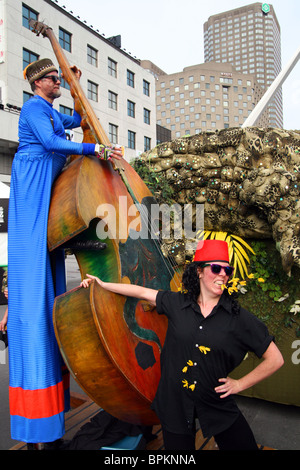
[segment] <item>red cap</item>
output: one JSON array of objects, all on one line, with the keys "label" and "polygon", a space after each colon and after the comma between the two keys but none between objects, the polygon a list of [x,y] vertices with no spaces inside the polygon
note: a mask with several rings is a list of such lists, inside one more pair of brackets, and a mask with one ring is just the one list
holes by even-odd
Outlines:
[{"label": "red cap", "polygon": [[229,255],[228,246],[227,242],[220,240],[202,240],[198,243],[193,262],[194,261],[203,262],[212,262],[216,261],[227,262],[229,263]]}]

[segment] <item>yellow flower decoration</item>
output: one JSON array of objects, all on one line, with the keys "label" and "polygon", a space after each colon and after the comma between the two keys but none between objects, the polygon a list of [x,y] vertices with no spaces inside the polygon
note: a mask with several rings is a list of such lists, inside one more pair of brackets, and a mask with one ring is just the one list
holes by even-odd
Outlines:
[{"label": "yellow flower decoration", "polygon": [[178,292],[185,293],[187,293],[187,291],[184,287],[182,282],[181,282],[178,287],[178,289],[177,287]]},{"label": "yellow flower decoration", "polygon": [[229,286],[228,291],[230,295],[234,292],[238,292],[238,291],[237,287],[233,286],[231,287],[230,288]]},{"label": "yellow flower decoration", "polygon": [[[229,280],[227,285],[223,284],[222,286],[222,290],[227,289],[230,295],[234,292],[239,292],[243,293],[248,292],[242,287],[246,286],[247,282],[246,280],[241,280],[238,278],[234,278],[230,280]],[[247,275],[249,279],[255,279],[255,275],[251,273]],[[265,282],[263,278],[259,277],[261,278],[257,278],[257,282],[263,283]]]},{"label": "yellow flower decoration", "polygon": [[[229,294],[230,295],[235,292],[239,292],[240,291],[242,293],[248,292],[243,288],[247,285],[247,281],[245,280],[241,280],[238,278],[231,278],[233,279],[229,280],[227,285],[223,284],[222,286],[222,290],[227,289]],[[254,278],[254,275],[253,274],[249,274],[248,277],[252,279]]]},{"label": "yellow flower decoration", "polygon": [[201,351],[202,353],[207,354],[208,351],[210,351],[210,348],[203,346],[199,346],[200,353]]},{"label": "yellow flower decoration", "polygon": [[182,370],[183,373],[186,373],[188,369],[188,366],[193,366],[194,364],[192,360],[188,360],[187,362],[187,366],[185,366]]},{"label": "yellow flower decoration", "polygon": [[188,388],[188,384],[187,380],[182,380],[183,386],[183,387]]},{"label": "yellow flower decoration", "polygon": [[192,390],[190,391],[194,391],[196,386],[197,385],[193,384],[189,385],[187,380],[182,380],[183,386],[184,388],[188,388]]},{"label": "yellow flower decoration", "polygon": [[[184,388],[188,388],[192,391],[194,391],[195,387],[195,384],[193,384],[189,385],[187,380],[185,378],[183,381],[182,379],[183,386]],[[194,364],[192,360],[188,360],[187,363],[187,364],[182,370],[183,373],[186,373],[188,369],[189,366],[194,366]]]}]

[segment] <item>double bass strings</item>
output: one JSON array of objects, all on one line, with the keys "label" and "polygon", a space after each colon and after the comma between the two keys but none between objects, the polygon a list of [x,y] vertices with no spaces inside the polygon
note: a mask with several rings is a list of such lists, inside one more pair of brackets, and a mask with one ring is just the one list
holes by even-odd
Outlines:
[{"label": "double bass strings", "polygon": [[[114,167],[118,170],[119,174],[139,213],[142,222],[147,228],[148,235],[152,239],[162,261],[166,268],[172,280],[172,277],[177,289],[179,289],[180,285],[177,280],[177,275],[174,280],[174,275],[176,272],[176,264],[172,257],[166,258],[163,254],[161,237],[156,236],[152,237],[153,234],[157,235],[160,231],[159,227],[153,222],[152,217],[149,217],[149,212],[145,205],[139,203],[137,198],[134,192],[127,179],[125,169],[122,165],[122,160],[118,160],[113,162]],[[154,199],[156,205],[155,199]]]},{"label": "double bass strings", "polygon": [[[174,278],[174,274],[176,273],[176,264],[174,258],[170,255],[167,259],[163,253],[162,246],[163,242],[161,236],[160,237],[161,232],[160,228],[157,226],[155,222],[149,214],[148,210],[143,204],[139,204],[139,213],[143,223],[145,223],[148,228],[148,236],[150,236],[161,258],[163,263],[171,278]],[[175,277],[174,282],[177,289],[181,286]],[[141,206],[142,210],[140,210]],[[152,235],[156,235],[153,237]]]}]

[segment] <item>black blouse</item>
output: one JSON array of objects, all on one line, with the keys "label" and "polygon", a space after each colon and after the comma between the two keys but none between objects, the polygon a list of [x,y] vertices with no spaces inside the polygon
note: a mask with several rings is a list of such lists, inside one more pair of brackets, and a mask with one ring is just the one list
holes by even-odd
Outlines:
[{"label": "black blouse", "polygon": [[274,338],[269,335],[267,328],[258,318],[241,307],[239,313],[232,310],[232,299],[223,293],[219,302],[206,318],[201,314],[199,305],[191,300],[186,294],[166,291],[159,291],[156,298],[157,312],[168,316],[168,327],[165,341],[161,355],[161,378],[155,398],[152,405],[164,427],[170,432],[182,434],[189,434],[193,432],[195,415],[197,416],[204,436],[211,436],[226,430],[237,418],[239,411],[232,395],[223,398],[213,389],[221,384],[218,379],[227,377],[229,373],[239,365],[248,351],[253,351],[258,357],[262,356]]}]

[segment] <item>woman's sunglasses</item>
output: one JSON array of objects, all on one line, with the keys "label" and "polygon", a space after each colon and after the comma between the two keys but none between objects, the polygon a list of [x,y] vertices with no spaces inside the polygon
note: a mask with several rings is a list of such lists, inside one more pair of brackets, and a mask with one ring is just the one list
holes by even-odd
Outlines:
[{"label": "woman's sunglasses", "polygon": [[208,264],[204,264],[203,267],[211,266],[211,272],[215,274],[220,274],[220,273],[223,268],[226,275],[226,276],[230,276],[233,274],[234,270],[234,268],[230,266],[222,266],[218,264],[212,263]]},{"label": "woman's sunglasses", "polygon": [[47,78],[52,80],[54,84],[58,82],[56,81],[61,81],[62,79],[61,77],[54,75],[48,75],[41,77],[44,78],[42,79]]}]

